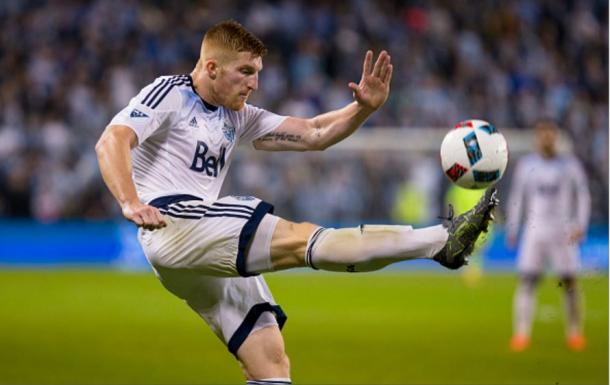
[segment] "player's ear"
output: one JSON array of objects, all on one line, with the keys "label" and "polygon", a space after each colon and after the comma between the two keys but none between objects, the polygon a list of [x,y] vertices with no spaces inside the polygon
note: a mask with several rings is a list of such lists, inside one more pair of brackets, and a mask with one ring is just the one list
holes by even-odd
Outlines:
[{"label": "player's ear", "polygon": [[205,62],[205,70],[208,75],[212,80],[216,79],[218,72],[218,63],[214,60],[212,59]]}]

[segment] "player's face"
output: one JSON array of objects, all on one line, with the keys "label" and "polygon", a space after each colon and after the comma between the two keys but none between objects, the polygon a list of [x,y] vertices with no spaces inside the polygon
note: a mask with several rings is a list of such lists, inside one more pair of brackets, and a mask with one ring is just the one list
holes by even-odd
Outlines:
[{"label": "player's face", "polygon": [[556,154],[557,130],[553,127],[545,124],[537,126],[535,130],[537,147],[541,154],[548,157],[552,157]]},{"label": "player's face", "polygon": [[250,94],[258,88],[258,74],[262,68],[262,57],[255,56],[248,52],[240,52],[233,55],[232,60],[229,60],[219,67],[218,76],[216,80],[216,90],[222,100],[222,105],[236,111],[243,108]]}]

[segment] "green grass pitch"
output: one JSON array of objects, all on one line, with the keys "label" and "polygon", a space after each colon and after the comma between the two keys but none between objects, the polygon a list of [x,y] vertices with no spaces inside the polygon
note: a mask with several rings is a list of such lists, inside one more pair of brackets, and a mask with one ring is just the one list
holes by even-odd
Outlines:
[{"label": "green grass pitch", "polygon": [[[546,278],[540,290],[532,347],[522,354],[510,353],[507,346],[511,331],[511,307],[515,278],[509,274],[486,274],[475,288],[467,286],[459,274],[392,271],[358,275],[298,272],[267,275],[267,281],[289,318],[284,330],[294,383],[359,384],[472,384],[476,383],[519,384],[608,384],[608,275],[582,277],[588,344],[586,351],[576,353],[568,351],[564,343],[562,301],[556,279]],[[99,270],[30,271],[6,270],[0,272],[0,384],[153,384],[244,383],[238,364],[197,315],[160,285],[152,273],[127,273]]]}]

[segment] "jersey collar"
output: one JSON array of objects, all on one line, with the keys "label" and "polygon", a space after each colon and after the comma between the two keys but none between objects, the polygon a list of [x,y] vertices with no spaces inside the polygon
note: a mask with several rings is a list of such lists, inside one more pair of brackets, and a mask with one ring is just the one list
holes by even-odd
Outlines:
[{"label": "jersey collar", "polygon": [[206,109],[212,112],[215,112],[218,108],[218,106],[213,105],[205,101],[197,92],[194,87],[193,79],[192,78],[190,74],[188,74],[188,77],[190,81],[190,85],[193,92],[197,95],[204,105]]}]

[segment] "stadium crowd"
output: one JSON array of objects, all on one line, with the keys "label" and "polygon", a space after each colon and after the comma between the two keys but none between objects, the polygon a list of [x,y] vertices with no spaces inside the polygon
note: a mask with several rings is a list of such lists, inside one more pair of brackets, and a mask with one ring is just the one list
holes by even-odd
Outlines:
[{"label": "stadium crowd", "polygon": [[[505,0],[476,2],[477,12],[472,12],[470,3],[447,1],[405,1],[225,0],[221,2],[101,0],[90,1],[5,1],[0,6],[0,217],[34,218],[43,221],[77,217],[118,218],[120,210],[103,185],[95,164],[94,144],[107,123],[140,89],[161,74],[190,73],[198,56],[202,33],[215,22],[230,18],[240,21],[263,40],[271,52],[265,59],[259,89],[249,102],[282,114],[309,116],[345,105],[352,99],[346,83],[359,79],[363,54],[367,48],[389,50],[395,70],[391,96],[381,112],[375,114],[365,127],[450,127],[463,118],[482,117],[501,127],[529,129],[539,117],[553,117],[567,130],[588,173],[594,201],[593,222],[607,222],[608,172],[608,2],[600,0]],[[393,156],[377,152],[346,156],[329,153],[325,159],[297,154],[267,155],[247,152],[235,158],[225,192],[256,195],[275,204],[279,215],[319,222],[387,219],[392,209],[397,188],[407,176],[408,168]]]}]

